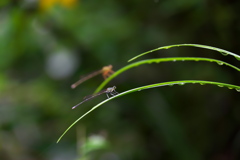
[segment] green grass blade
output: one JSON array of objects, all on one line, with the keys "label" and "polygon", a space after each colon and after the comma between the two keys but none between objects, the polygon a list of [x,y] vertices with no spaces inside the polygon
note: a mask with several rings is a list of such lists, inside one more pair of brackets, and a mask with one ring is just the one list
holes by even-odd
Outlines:
[{"label": "green grass blade", "polygon": [[240,56],[234,53],[218,48],[210,46],[197,44],[179,44],[175,45],[170,45],[161,47],[145,52],[134,57],[127,61],[129,62],[134,60],[142,56],[152,52],[164,49],[167,49],[175,47],[180,47],[184,46],[195,47],[207,49],[217,51],[223,54],[224,55],[229,55],[233,56],[238,60],[240,61]]},{"label": "green grass blade", "polygon": [[117,95],[109,98],[101,102],[95,106],[87,112],[84,114],[69,126],[59,138],[57,141],[57,144],[67,132],[79,121],[87,115],[96,109],[100,106],[109,101],[124,95],[126,95],[130,93],[141,91],[147,89],[148,89],[165,86],[172,86],[178,84],[178,85],[191,84],[202,84],[200,85],[208,84],[215,85],[221,87],[226,87],[229,89],[234,89],[239,92],[240,92],[240,86],[233,85],[224,83],[208,81],[189,80],[188,80],[183,80],[185,81],[176,81],[166,82],[154,84],[144,86],[136,88],[120,93]]},{"label": "green grass blade", "polygon": [[136,67],[145,64],[158,63],[163,62],[167,62],[184,61],[199,61],[214,62],[220,65],[225,65],[230,67],[238,71],[240,71],[240,69],[239,68],[232,65],[223,61],[218,60],[209,58],[205,58],[191,57],[173,57],[169,58],[160,58],[144,60],[132,63],[120,69],[113,74],[100,84],[100,86],[96,89],[94,93],[96,93],[103,89],[106,85],[109,82],[114,78],[120,74],[134,67]]}]

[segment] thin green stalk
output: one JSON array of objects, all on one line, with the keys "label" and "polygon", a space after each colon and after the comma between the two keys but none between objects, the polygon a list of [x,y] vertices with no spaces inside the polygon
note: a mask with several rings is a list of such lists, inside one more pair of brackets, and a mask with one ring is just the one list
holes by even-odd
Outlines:
[{"label": "thin green stalk", "polygon": [[174,45],[170,45],[161,47],[145,52],[134,57],[127,61],[130,62],[142,56],[152,52],[164,49],[167,49],[175,47],[181,47],[185,46],[194,47],[202,48],[212,50],[219,52],[224,55],[229,55],[233,56],[238,60],[240,61],[240,56],[236,54],[222,49],[215,47],[205,45],[195,44],[178,44]]},{"label": "thin green stalk", "polygon": [[134,67],[136,67],[145,64],[157,63],[164,62],[168,62],[185,61],[201,61],[212,62],[216,63],[220,65],[225,65],[230,67],[238,71],[240,71],[240,69],[237,67],[223,61],[218,60],[209,58],[205,58],[191,57],[173,57],[169,58],[160,58],[144,60],[132,63],[118,70],[104,81],[100,84],[100,86],[96,89],[94,93],[96,93],[103,89],[106,85],[109,82],[114,78],[120,74]]},{"label": "thin green stalk", "polygon": [[69,126],[59,138],[57,141],[57,144],[67,132],[79,121],[87,115],[96,109],[103,104],[109,101],[124,95],[126,95],[130,93],[141,91],[147,89],[148,89],[165,86],[172,86],[178,84],[178,85],[191,84],[199,84],[203,85],[208,84],[215,85],[221,87],[226,87],[229,89],[234,89],[239,92],[240,92],[240,86],[233,85],[224,83],[208,81],[189,80],[188,80],[184,80],[182,81],[178,81],[166,82],[154,84],[144,86],[136,88],[120,93],[115,96],[109,98],[103,101],[96,105],[91,109],[84,114]]}]

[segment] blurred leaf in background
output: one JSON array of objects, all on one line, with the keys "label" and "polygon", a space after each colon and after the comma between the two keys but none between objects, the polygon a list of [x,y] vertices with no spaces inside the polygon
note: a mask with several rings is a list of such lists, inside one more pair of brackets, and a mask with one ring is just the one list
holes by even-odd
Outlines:
[{"label": "blurred leaf in background", "polygon": [[77,5],[77,1],[79,0],[40,0],[39,3],[39,7],[44,10],[50,9],[56,6],[57,5],[59,5],[63,7],[70,8],[75,7],[73,6]]}]

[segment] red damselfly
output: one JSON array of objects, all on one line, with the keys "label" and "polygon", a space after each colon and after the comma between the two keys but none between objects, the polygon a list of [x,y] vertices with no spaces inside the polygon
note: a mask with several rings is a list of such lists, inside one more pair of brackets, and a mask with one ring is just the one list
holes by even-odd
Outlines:
[{"label": "red damselfly", "polygon": [[71,85],[72,90],[73,89],[77,87],[78,85],[87,80],[91,78],[100,74],[102,74],[103,78],[105,79],[111,75],[111,74],[115,72],[112,70],[112,65],[107,65],[109,66],[105,66],[100,70],[96,71],[90,74],[79,79],[78,81]]}]

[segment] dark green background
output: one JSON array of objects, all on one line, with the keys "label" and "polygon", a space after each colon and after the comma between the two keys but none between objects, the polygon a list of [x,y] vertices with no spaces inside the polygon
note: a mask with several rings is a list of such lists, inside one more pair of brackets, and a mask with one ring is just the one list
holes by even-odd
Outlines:
[{"label": "dark green background", "polygon": [[[161,46],[184,43],[192,43],[203,44],[227,50],[239,54],[240,26],[240,1],[234,0],[137,0],[105,0],[101,1],[81,0],[74,8],[68,8],[57,6],[45,11],[39,10],[37,1],[3,0],[0,3],[0,160],[61,160],[80,159],[83,152],[80,148],[80,143],[87,143],[86,139],[94,135],[105,139],[106,145],[95,151],[89,153],[82,159],[117,160],[202,160],[234,160],[240,158],[240,106],[239,93],[234,90],[207,85],[191,85],[157,88],[143,91],[118,98],[105,104],[82,120],[64,136],[61,142],[56,145],[56,140],[70,124],[93,106],[105,99],[104,95],[86,103],[75,110],[71,110],[72,106],[80,102],[84,96],[91,94],[104,79],[100,76],[96,77],[84,83],[74,90],[70,89],[71,84],[79,79],[79,75],[85,75],[112,63],[115,70],[127,65],[127,60],[141,53]],[[167,81],[192,79],[216,81],[239,85],[240,79],[238,72],[228,67],[206,62],[170,62],[166,63],[146,65],[131,69],[110,82],[109,86],[116,85],[118,92],[145,85]],[[216,52],[198,48],[182,47],[157,52],[147,55],[140,59],[148,58],[182,56],[191,56],[208,57],[223,60],[240,68],[239,61],[232,57],[222,55]]]}]

